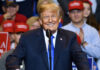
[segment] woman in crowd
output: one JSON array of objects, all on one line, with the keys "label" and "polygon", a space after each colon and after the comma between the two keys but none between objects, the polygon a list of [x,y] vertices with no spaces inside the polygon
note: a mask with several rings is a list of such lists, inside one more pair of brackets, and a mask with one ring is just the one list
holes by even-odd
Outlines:
[{"label": "woman in crowd", "polygon": [[[88,0],[83,0],[84,12],[83,10],[84,16],[84,21],[88,24],[94,27],[98,30],[99,33],[100,31],[100,24],[98,24],[93,14],[92,13],[92,3]],[[96,63],[94,63],[93,70],[97,70]],[[98,67],[99,67],[99,66],[98,65]]]},{"label": "woman in crowd", "polygon": [[96,20],[96,19],[92,13],[92,3],[88,0],[83,0],[84,12],[83,11],[84,15],[84,19],[86,22],[88,24],[94,27],[98,30],[99,30],[100,23],[99,25]]},{"label": "woman in crowd", "polygon": [[40,28],[41,26],[39,21],[39,17],[37,16],[33,16],[35,17],[30,17],[27,21],[28,26],[29,24],[29,28],[30,30]]}]

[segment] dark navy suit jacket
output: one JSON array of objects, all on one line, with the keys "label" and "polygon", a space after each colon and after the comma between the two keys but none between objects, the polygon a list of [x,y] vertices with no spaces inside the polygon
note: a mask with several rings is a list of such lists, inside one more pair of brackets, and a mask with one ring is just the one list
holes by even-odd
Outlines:
[{"label": "dark navy suit jacket", "polygon": [[[24,33],[26,34],[23,34],[18,45],[13,53],[14,54],[9,55],[6,62],[7,70],[11,70],[12,67],[13,68],[17,68],[20,63],[23,58],[25,62],[25,66],[26,70],[49,70],[48,63],[48,59],[47,55],[46,46],[44,38],[43,30],[41,29],[36,29],[38,30],[34,30]],[[78,70],[89,70],[89,66],[87,58],[85,53],[83,53],[76,39],[76,34],[75,34],[72,32],[61,29],[58,29],[57,37],[56,39],[56,43],[54,51],[55,51],[54,56],[54,70],[72,70],[72,61],[74,61],[78,68]],[[15,69],[12,69],[13,70]]]}]

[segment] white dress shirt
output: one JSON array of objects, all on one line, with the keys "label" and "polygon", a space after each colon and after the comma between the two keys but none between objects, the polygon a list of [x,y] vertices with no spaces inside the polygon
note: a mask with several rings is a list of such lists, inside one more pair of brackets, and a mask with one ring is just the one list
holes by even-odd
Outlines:
[{"label": "white dress shirt", "polygon": [[[84,41],[85,41],[89,44],[83,48],[82,46],[82,50],[88,54],[89,55],[96,58],[100,58],[100,39],[98,31],[93,27],[89,25],[84,22],[83,26],[82,27],[84,34]],[[76,33],[79,34],[80,30],[80,29],[73,25],[72,21],[71,23],[68,24],[62,27],[63,29],[71,31]]]},{"label": "white dress shirt", "polygon": [[[47,51],[48,51],[49,39],[46,35],[46,31],[44,29],[43,31],[45,40],[46,46]],[[56,38],[57,34],[57,30],[53,35],[54,36],[53,41],[54,47],[55,49]]]}]

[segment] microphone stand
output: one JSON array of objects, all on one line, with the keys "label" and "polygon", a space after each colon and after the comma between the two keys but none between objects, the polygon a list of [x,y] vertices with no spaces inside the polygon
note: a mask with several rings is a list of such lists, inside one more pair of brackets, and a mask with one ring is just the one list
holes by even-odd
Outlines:
[{"label": "microphone stand", "polygon": [[52,66],[51,68],[52,64],[51,66],[51,40],[52,32],[50,30],[46,30],[46,35],[49,39],[49,48],[48,46],[49,50],[49,58],[50,66],[50,70],[51,70]]}]

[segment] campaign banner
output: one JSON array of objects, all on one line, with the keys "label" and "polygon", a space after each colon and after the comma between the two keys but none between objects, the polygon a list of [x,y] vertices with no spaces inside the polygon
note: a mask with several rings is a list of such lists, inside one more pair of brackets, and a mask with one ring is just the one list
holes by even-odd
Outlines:
[{"label": "campaign banner", "polygon": [[9,42],[8,32],[0,32],[0,58],[2,54],[7,51],[10,50],[10,44],[9,46],[10,40]]},{"label": "campaign banner", "polygon": [[[93,57],[88,57],[89,64],[90,70],[93,70],[93,60],[94,62]],[[72,63],[72,70],[78,70],[75,64],[74,63],[73,61]]]}]

